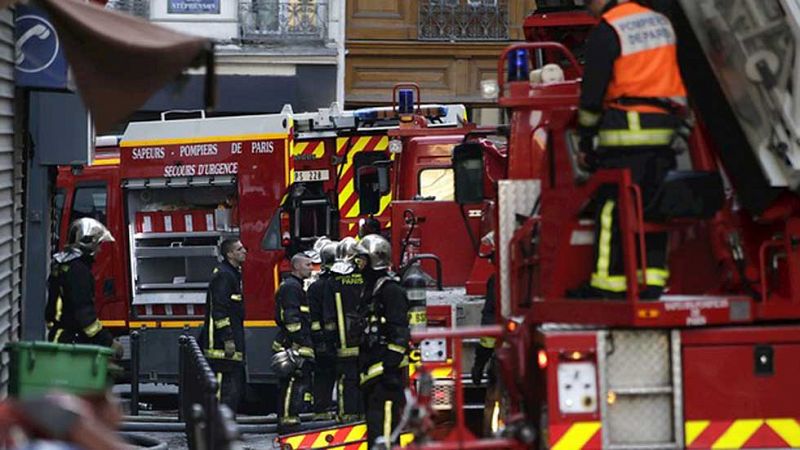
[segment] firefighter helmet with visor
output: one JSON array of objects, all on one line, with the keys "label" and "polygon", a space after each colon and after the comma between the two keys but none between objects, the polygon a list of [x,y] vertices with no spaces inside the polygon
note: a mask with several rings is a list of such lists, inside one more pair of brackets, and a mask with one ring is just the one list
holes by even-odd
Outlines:
[{"label": "firefighter helmet with visor", "polygon": [[329,241],[320,249],[319,253],[320,257],[320,261],[323,266],[331,266],[335,262],[336,258],[336,251],[338,247],[337,242]]},{"label": "firefighter helmet with visor", "polygon": [[381,270],[388,269],[391,263],[391,245],[386,239],[379,235],[373,234],[365,236],[358,243],[355,248],[355,252],[360,255],[365,255],[368,259],[370,267],[374,270]]},{"label": "firefighter helmet with visor", "polygon": [[354,249],[357,243],[357,241],[352,237],[346,237],[337,244],[336,251],[336,259],[341,261],[353,259],[351,258],[356,255]]},{"label": "firefighter helmet with visor", "polygon": [[92,218],[81,218],[72,222],[69,228],[67,245],[74,248],[78,249],[83,253],[90,256],[95,254],[102,242],[114,242],[115,240],[109,230],[100,222]]}]

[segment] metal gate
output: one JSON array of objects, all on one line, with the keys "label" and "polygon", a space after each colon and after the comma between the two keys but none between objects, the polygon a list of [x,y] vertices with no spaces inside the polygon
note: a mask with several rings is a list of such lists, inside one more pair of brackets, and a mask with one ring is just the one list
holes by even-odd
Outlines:
[{"label": "metal gate", "polygon": [[[0,349],[8,342],[18,340],[21,314],[22,233],[23,175],[21,146],[15,138],[14,101],[14,62],[15,58],[14,43],[14,22],[13,11],[7,8],[0,12]],[[0,356],[0,397],[5,396],[8,379],[9,356],[4,351]]]}]

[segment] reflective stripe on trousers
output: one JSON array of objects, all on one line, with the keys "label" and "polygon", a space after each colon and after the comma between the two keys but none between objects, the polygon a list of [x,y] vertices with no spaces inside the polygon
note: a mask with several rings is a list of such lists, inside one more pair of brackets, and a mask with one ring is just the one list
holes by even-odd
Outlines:
[{"label": "reflective stripe on trousers", "polygon": [[[616,210],[614,200],[608,199],[604,204],[600,216],[600,231],[598,239],[596,270],[592,273],[590,285],[595,288],[618,293],[627,291],[627,277],[623,274],[610,274],[612,248],[613,244],[622,245],[618,242],[613,242],[613,228]],[[652,286],[665,287],[669,277],[669,271],[660,267],[648,267],[646,271],[646,280],[642,280],[642,271],[638,269],[638,282],[645,281],[645,285]]]},{"label": "reflective stripe on trousers", "polygon": [[386,401],[384,404],[384,420],[383,429],[384,441],[388,448],[391,442],[392,425],[392,409],[393,401]]}]

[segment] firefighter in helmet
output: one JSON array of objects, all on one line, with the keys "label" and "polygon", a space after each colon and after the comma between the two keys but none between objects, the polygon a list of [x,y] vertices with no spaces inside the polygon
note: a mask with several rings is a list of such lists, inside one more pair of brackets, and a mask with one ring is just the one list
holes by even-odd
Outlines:
[{"label": "firefighter in helmet", "polygon": [[313,395],[311,391],[311,379],[315,355],[313,347],[311,323],[311,311],[304,289],[304,280],[311,276],[312,260],[302,253],[296,253],[291,260],[291,273],[283,280],[276,294],[276,321],[279,329],[271,347],[275,354],[273,358],[273,368],[278,372],[280,393],[279,404],[279,432],[283,434],[295,430],[300,423],[299,414],[313,411]]},{"label": "firefighter in helmet", "polygon": [[360,268],[365,281],[362,299],[362,315],[365,320],[365,330],[360,349],[360,379],[366,410],[368,444],[370,448],[379,443],[391,448],[391,435],[397,426],[405,404],[404,390],[406,385],[410,334],[408,314],[409,304],[405,290],[395,276],[389,272],[391,256],[391,245],[384,237],[372,234],[364,237],[356,246],[356,262]]},{"label": "firefighter in helmet", "polygon": [[350,422],[362,420],[364,409],[359,384],[358,354],[363,328],[359,310],[364,282],[362,275],[353,264],[356,242],[354,238],[348,236],[338,243],[335,249],[336,263],[332,266],[331,274],[325,294],[323,321],[324,330],[330,341],[334,343],[336,358],[337,400],[337,414],[339,422]]},{"label": "firefighter in helmet", "polygon": [[49,328],[48,341],[60,343],[83,343],[114,347],[118,356],[121,356],[121,346],[113,338],[110,332],[103,327],[97,316],[94,303],[95,281],[91,271],[95,256],[99,251],[102,243],[115,241],[110,232],[101,222],[91,218],[82,218],[74,221],[69,227],[67,245],[64,251],[57,253],[53,256],[50,275],[48,281],[48,297],[45,313],[45,318]]},{"label": "firefighter in helmet", "polygon": [[219,399],[235,413],[245,388],[245,377],[244,360],[245,350],[244,327],[245,310],[243,297],[241,268],[246,258],[247,251],[239,239],[230,238],[224,240],[220,246],[220,252],[225,259],[213,270],[206,297],[205,319],[200,338],[200,342],[206,356],[219,381]]},{"label": "firefighter in helmet", "polygon": [[[479,343],[475,350],[475,356],[473,366],[471,370],[471,379],[476,386],[481,384],[486,366],[491,361],[494,354],[496,339],[493,337],[484,336],[480,338]],[[493,272],[488,279],[486,285],[486,291],[485,302],[481,314],[481,326],[497,324],[495,294],[495,276]],[[494,261],[494,232],[490,231],[481,240],[479,256]],[[491,381],[493,377],[491,369],[489,375]]]},{"label": "firefighter in helmet", "polygon": [[328,284],[332,276],[331,267],[335,262],[335,255],[337,243],[323,237],[318,240],[314,246],[319,258],[320,270],[316,280],[308,287],[307,294],[309,306],[311,310],[311,331],[315,354],[316,369],[313,375],[313,384],[312,391],[314,399],[314,420],[329,420],[333,417],[330,411],[333,405],[333,399],[332,395],[336,377],[336,358],[335,343],[330,335],[324,332],[323,325],[323,312],[325,308],[326,293],[329,288]]},{"label": "firefighter in helmet", "polygon": [[[586,169],[629,169],[633,182],[640,186],[644,206],[652,199],[669,171],[677,165],[673,147],[684,144],[688,131],[685,120],[687,103],[686,92],[678,66],[675,33],[669,19],[636,1],[624,0],[588,0],[587,6],[591,13],[602,20],[589,34],[586,45],[586,59],[578,115],[580,142],[579,163]],[[606,184],[597,194],[595,220],[595,257],[591,280],[581,288],[568,292],[568,296],[594,298],[625,298],[626,283],[622,258],[616,186]],[[647,259],[647,288],[640,294],[641,298],[658,298],[666,285],[669,275],[666,267],[667,233],[648,233],[646,237]]]}]

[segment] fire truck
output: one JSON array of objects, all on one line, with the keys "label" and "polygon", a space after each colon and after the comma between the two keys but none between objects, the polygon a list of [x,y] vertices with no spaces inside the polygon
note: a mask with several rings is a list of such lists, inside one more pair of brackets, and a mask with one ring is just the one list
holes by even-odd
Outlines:
[{"label": "fire truck", "polygon": [[[177,336],[202,324],[207,283],[219,258],[218,245],[226,236],[240,238],[249,251],[243,270],[249,382],[272,382],[268,347],[275,332],[274,297],[282,273],[288,269],[287,256],[306,250],[321,236],[336,238],[356,235],[359,219],[371,215],[379,219],[389,236],[392,232],[392,199],[422,198],[445,206],[450,214],[459,209],[442,185],[453,191],[441,159],[449,160],[449,149],[464,138],[463,128],[467,113],[462,105],[418,105],[406,95],[407,104],[345,111],[336,105],[311,113],[294,113],[288,105],[278,114],[229,117],[171,119],[167,113],[160,120],[130,123],[122,136],[97,137],[96,155],[91,165],[59,168],[55,201],[55,248],[63,246],[69,222],[81,217],[93,217],[107,225],[117,242],[104,244],[95,262],[96,306],[101,323],[125,340],[131,330],[139,330],[140,378],[174,383],[177,373]],[[438,281],[448,286],[463,283],[470,265],[445,264]],[[417,130],[415,139],[389,138],[388,132],[401,126],[408,131]],[[411,248],[428,254],[437,251],[433,243],[422,246],[417,234]],[[413,140],[428,134],[437,134],[436,142],[418,144]],[[417,223],[426,220],[417,212]]]},{"label": "fire truck", "polygon": [[[553,42],[534,42],[510,46],[498,61],[497,103],[511,112],[506,178],[497,182],[495,224],[498,256],[495,267],[499,315],[497,327],[414,333],[414,340],[446,338],[458,341],[484,335],[498,336],[499,379],[505,391],[494,433],[479,440],[461,415],[442,441],[416,441],[415,446],[425,448],[679,449],[800,448],[800,406],[794,397],[800,363],[800,200],[798,196],[800,152],[800,8],[795,0],[748,1],[676,0],[656,3],[669,14],[678,36],[679,54],[696,121],[687,152],[679,155],[679,169],[669,175],[654,202],[645,206],[627,170],[603,170],[587,175],[578,166],[577,112],[582,66],[567,46]],[[625,299],[568,299],[567,292],[589,279],[592,268],[594,233],[592,197],[602,185],[617,185],[626,295]],[[647,265],[644,235],[654,232],[669,232],[669,285],[659,300],[639,299]],[[487,177],[484,153],[467,144],[453,149],[457,199],[470,203],[489,197],[473,180]],[[425,437],[424,421],[416,421],[418,435]],[[548,18],[540,15],[533,22],[546,23]],[[542,77],[542,69],[560,76]],[[464,397],[456,393],[457,408]]]}]

